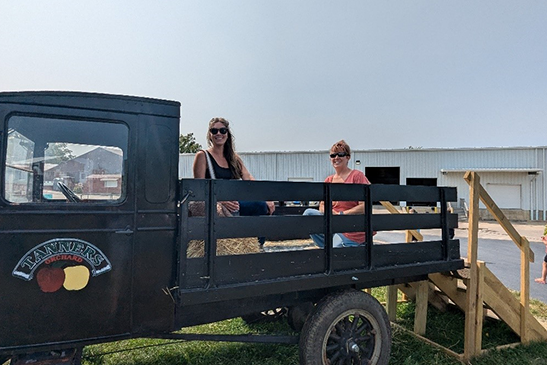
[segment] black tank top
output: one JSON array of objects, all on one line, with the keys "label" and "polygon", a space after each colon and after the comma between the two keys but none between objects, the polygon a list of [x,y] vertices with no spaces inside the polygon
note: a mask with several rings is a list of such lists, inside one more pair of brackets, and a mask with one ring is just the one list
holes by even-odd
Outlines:
[{"label": "black tank top", "polygon": [[[204,152],[207,153],[211,160],[216,179],[235,179],[234,175],[233,175],[231,170],[228,168],[224,168],[218,165],[218,164],[212,155],[207,151]],[[211,178],[211,176],[209,172],[209,168],[207,168],[206,171],[205,178]]]}]

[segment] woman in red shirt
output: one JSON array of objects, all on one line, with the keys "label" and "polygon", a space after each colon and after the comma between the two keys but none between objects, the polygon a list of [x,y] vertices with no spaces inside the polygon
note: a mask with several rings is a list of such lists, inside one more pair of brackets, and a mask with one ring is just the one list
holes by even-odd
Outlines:
[{"label": "woman in red shirt", "polygon": [[[343,139],[333,145],[330,150],[330,159],[336,174],[328,176],[324,182],[331,183],[360,184],[371,184],[362,171],[349,169],[348,165],[351,155],[351,151],[349,146]],[[333,236],[333,247],[348,247],[357,246],[365,242],[365,232],[350,232],[346,233],[335,233]],[[364,214],[364,201],[332,201],[332,215]],[[319,210],[310,208],[305,211],[303,215],[323,215],[324,211],[324,201],[319,204]],[[312,234],[311,237],[316,245],[320,247],[324,247],[324,234]]]}]

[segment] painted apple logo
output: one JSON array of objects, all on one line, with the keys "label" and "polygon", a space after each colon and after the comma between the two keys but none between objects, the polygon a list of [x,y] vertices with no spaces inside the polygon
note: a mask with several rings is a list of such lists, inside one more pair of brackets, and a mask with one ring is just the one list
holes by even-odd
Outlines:
[{"label": "painted apple logo", "polygon": [[48,293],[56,292],[58,290],[62,287],[66,276],[64,271],[62,268],[58,267],[45,266],[45,267],[40,268],[36,276],[37,281],[40,288],[43,292]]},{"label": "painted apple logo", "polygon": [[84,288],[89,283],[90,273],[86,266],[80,265],[76,266],[69,266],[64,269],[65,278],[63,286],[66,290],[80,290]]},{"label": "painted apple logo", "polygon": [[82,265],[75,266],[69,266],[64,268],[51,266],[41,267],[36,276],[37,281],[40,288],[43,292],[48,293],[56,292],[62,287],[70,291],[75,291],[80,290],[86,287],[89,281],[90,273],[87,267]]},{"label": "painted apple logo", "polygon": [[45,293],[53,293],[62,289],[74,292],[86,288],[91,278],[104,274],[112,270],[112,265],[110,261],[100,248],[89,242],[75,238],[54,238],[34,246],[22,256],[12,271],[12,276],[27,282],[35,279],[41,291]]}]

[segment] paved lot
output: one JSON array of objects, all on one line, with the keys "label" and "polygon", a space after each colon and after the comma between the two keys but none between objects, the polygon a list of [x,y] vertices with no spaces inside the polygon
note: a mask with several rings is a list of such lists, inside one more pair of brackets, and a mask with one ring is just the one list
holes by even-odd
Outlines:
[{"label": "paved lot", "polygon": [[[520,251],[500,225],[496,221],[481,222],[479,224],[479,250],[478,254],[479,260],[485,261],[489,269],[509,288],[513,290],[520,290]],[[541,275],[543,258],[545,254],[545,247],[541,240],[545,223],[541,222],[514,222],[513,225],[520,235],[525,236],[530,242],[530,246],[535,255],[535,262],[530,264],[530,285],[531,297],[547,303],[547,285],[535,283],[533,279]],[[460,239],[460,250],[462,258],[467,256],[468,233],[468,222],[459,222],[459,226],[454,237]],[[404,232],[380,232],[375,239],[380,242],[404,242]],[[440,237],[440,230],[421,230],[425,240],[433,240]]]},{"label": "paved lot", "polygon": [[[524,236],[531,242],[541,243],[541,238],[545,224],[545,222],[512,222],[513,225],[518,232],[523,236]],[[508,235],[498,223],[494,221],[481,221],[479,224],[479,238],[500,239],[510,239]],[[459,229],[456,230],[457,234],[456,233],[457,238],[463,236],[467,238],[468,232],[468,225],[467,220],[463,222],[459,222]]]}]

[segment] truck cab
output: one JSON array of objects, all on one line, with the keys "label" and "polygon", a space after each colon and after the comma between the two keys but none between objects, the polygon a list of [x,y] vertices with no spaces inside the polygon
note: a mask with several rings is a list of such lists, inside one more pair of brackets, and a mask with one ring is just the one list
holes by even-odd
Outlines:
[{"label": "truck cab", "polygon": [[2,164],[0,208],[0,243],[2,254],[0,287],[4,300],[0,301],[0,321],[6,325],[0,336],[0,348],[6,350],[55,342],[60,344],[94,338],[111,339],[129,337],[132,332],[166,331],[173,328],[174,304],[167,295],[153,295],[174,281],[175,271],[173,249],[176,238],[178,138],[180,103],[149,99],[95,94],[52,92],[0,93]]},{"label": "truck cab", "polygon": [[[178,145],[180,109],[179,102],[138,97],[72,92],[0,92],[0,276],[0,321],[5,326],[0,335],[0,360],[11,358],[11,364],[77,364],[85,345],[135,337],[182,338],[173,331],[189,326],[258,313],[277,308],[288,308],[291,322],[301,322],[302,335],[288,342],[300,342],[302,364],[326,363],[338,357],[384,365],[389,359],[390,337],[389,322],[380,304],[361,289],[427,279],[427,274],[463,268],[458,241],[450,238],[448,230],[457,226],[457,217],[446,210],[448,202],[456,200],[456,188],[265,181],[178,179]],[[216,213],[217,202],[225,200],[252,201],[325,201],[325,216],[282,215],[247,217],[220,217]],[[266,236],[270,241],[309,237],[310,233],[324,233],[326,247],[283,252],[218,254],[218,240]],[[374,241],[374,231],[420,229],[435,228],[440,232],[439,238],[429,242],[380,244]],[[372,208],[375,201],[438,202],[440,214],[376,214]],[[331,236],[336,232],[366,232],[366,241],[358,247],[333,249]],[[365,215],[332,216],[330,203],[342,200],[365,202]],[[353,322],[344,336],[334,335],[340,321]],[[202,255],[190,256],[188,249],[192,242],[202,244]],[[200,216],[189,215],[191,204],[202,204],[205,212]],[[332,337],[346,342],[331,346]]]}]

